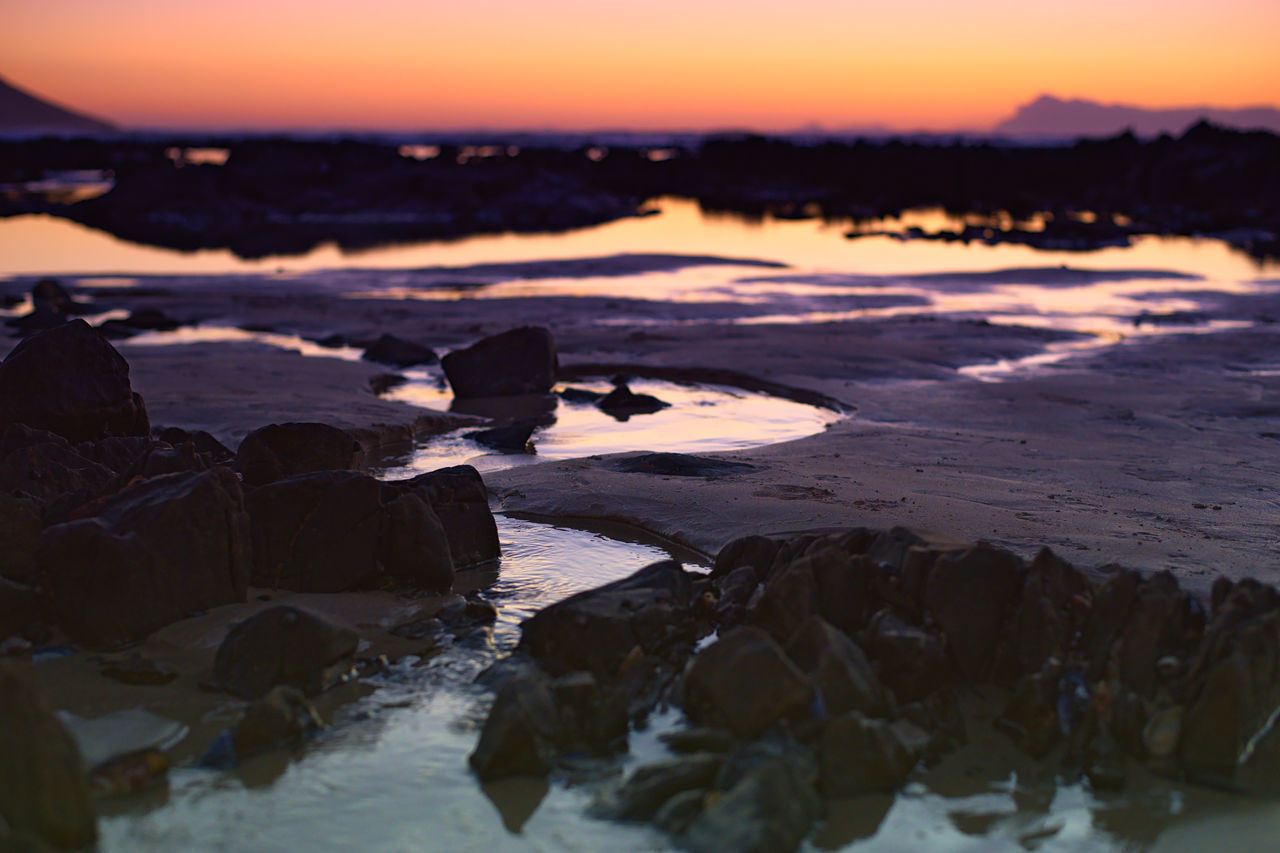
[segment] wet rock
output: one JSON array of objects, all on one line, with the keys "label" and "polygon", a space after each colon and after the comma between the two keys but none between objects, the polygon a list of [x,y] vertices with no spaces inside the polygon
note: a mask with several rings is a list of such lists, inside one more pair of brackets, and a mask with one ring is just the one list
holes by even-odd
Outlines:
[{"label": "wet rock", "polygon": [[619,382],[614,389],[598,401],[596,405],[604,412],[617,420],[626,422],[633,415],[651,414],[670,407],[669,403],[647,394],[635,394],[625,382]]},{"label": "wet rock", "polygon": [[241,760],[277,748],[295,744],[323,729],[325,724],[319,713],[302,692],[293,686],[277,685],[251,704],[231,732],[231,739],[237,758]]},{"label": "wet rock", "polygon": [[539,424],[531,421],[522,420],[507,426],[468,432],[463,436],[484,446],[505,453],[534,453],[534,447],[530,437]]},{"label": "wet rock", "polygon": [[637,646],[643,655],[676,656],[691,647],[694,639],[692,579],[677,561],[665,561],[645,567],[627,578],[578,594],[543,609],[522,624],[520,645],[552,672],[586,670],[602,680],[614,678]]},{"label": "wet rock", "polygon": [[1091,595],[1090,586],[1082,574],[1047,548],[1043,548],[1037,555],[1028,568],[1017,613],[1013,620],[1011,640],[1007,646],[1009,661],[1005,667],[1014,678],[1039,672],[1050,657],[1064,659],[1068,642],[1078,626],[1074,623],[1071,611],[1073,599]]},{"label": "wet rock", "polygon": [[336,669],[349,667],[350,659],[356,649],[358,638],[354,631],[334,624],[308,611],[288,606],[277,606],[262,611],[232,627],[216,653],[212,682],[218,688],[242,697],[252,699],[264,695],[275,685],[286,685],[297,688],[307,695],[315,695],[327,687]]},{"label": "wet rock", "polygon": [[595,677],[587,672],[574,672],[555,678],[550,685],[557,710],[560,748],[604,755],[625,742],[628,729],[630,692],[625,684],[602,687]]},{"label": "wet rock", "polygon": [[97,839],[96,822],[82,757],[74,739],[64,726],[46,706],[24,674],[13,664],[0,660],[0,819],[15,834],[30,833],[59,848],[80,848],[93,844]]},{"label": "wet rock", "polygon": [[730,476],[737,473],[754,470],[754,466],[748,464],[678,453],[641,453],[620,458],[612,464],[613,470],[624,473],[639,473],[666,476],[712,477]]},{"label": "wet rock", "polygon": [[1158,660],[1172,654],[1181,655],[1193,651],[1199,643],[1205,622],[1204,608],[1187,593],[1179,589],[1176,579],[1168,572],[1161,572],[1143,579],[1115,649],[1118,675],[1122,684],[1146,698],[1153,698],[1162,679],[1157,667]]},{"label": "wet rock", "polygon": [[235,454],[212,435],[206,431],[200,430],[187,430],[176,427],[168,427],[158,431],[154,436],[159,440],[167,443],[176,448],[188,443],[192,444],[197,452],[207,455],[213,464],[224,464],[234,459]]},{"label": "wet rock", "polygon": [[438,360],[436,353],[428,347],[387,334],[383,334],[370,346],[365,351],[361,357],[365,360],[402,368],[424,364],[435,364]]},{"label": "wet rock", "polygon": [[451,352],[442,359],[441,364],[456,397],[467,398],[549,393],[554,384],[558,362],[555,344],[550,332],[543,327],[520,327],[482,340],[464,349]]},{"label": "wet rock", "polygon": [[495,559],[501,555],[496,525],[488,503],[488,493],[483,481],[474,467],[464,465],[445,468],[422,474],[408,480],[389,483],[385,486],[399,494],[411,492],[424,500],[438,517],[446,532],[454,565],[458,569]]},{"label": "wet rock", "polygon": [[559,719],[551,689],[545,677],[535,673],[524,673],[508,679],[499,690],[476,747],[469,758],[470,766],[479,778],[486,782],[510,776],[542,776],[551,768],[558,750]]},{"label": "wet rock", "polygon": [[809,565],[801,561],[796,561],[767,582],[753,612],[749,614],[749,620],[768,631],[778,642],[785,642],[803,622],[816,612],[818,605],[818,589]]},{"label": "wet rock", "polygon": [[74,442],[99,439],[111,435],[149,435],[150,428],[142,398],[131,389],[128,364],[100,334],[81,319],[39,333],[22,342],[9,353],[0,367],[0,429],[16,422],[56,433]]},{"label": "wet rock", "polygon": [[925,698],[934,691],[953,684],[953,668],[939,639],[923,629],[906,624],[888,608],[876,613],[867,629],[868,642],[866,646],[877,666],[877,671],[883,684],[891,689],[899,701],[909,702]]},{"label": "wet rock", "polygon": [[379,543],[378,558],[385,576],[398,585],[428,590],[447,590],[453,585],[454,567],[446,532],[440,520],[428,505],[417,495],[405,493],[383,506]]},{"label": "wet rock", "polygon": [[101,672],[103,676],[125,684],[156,686],[169,683],[178,677],[177,672],[139,654],[135,653],[121,658],[109,661],[102,666]]},{"label": "wet rock", "polygon": [[37,506],[31,501],[0,491],[0,544],[0,577],[22,580],[30,576],[34,561],[36,547],[41,531],[41,520]]},{"label": "wet rock", "polygon": [[112,757],[93,767],[89,773],[89,782],[92,793],[96,796],[125,796],[137,793],[162,782],[170,767],[168,755],[160,749],[146,748]]},{"label": "wet rock", "polygon": [[869,719],[855,710],[830,720],[823,730],[819,751],[821,762],[821,789],[826,797],[839,798],[877,791],[893,791],[904,783],[919,759],[929,736],[907,721],[891,722]]},{"label": "wet rock", "polygon": [[808,752],[792,743],[766,741],[747,746],[735,753],[722,769],[713,795],[707,798],[707,805],[679,840],[682,846],[695,853],[708,853],[729,850],[753,853],[789,853],[797,848],[821,812],[821,802],[816,791],[816,767]]},{"label": "wet rock", "polygon": [[1186,708],[1179,706],[1169,706],[1158,710],[1149,717],[1142,733],[1142,744],[1148,754],[1155,758],[1161,759],[1170,757],[1175,753],[1181,736],[1182,723]]},{"label": "wet rock", "polygon": [[648,821],[673,797],[687,791],[705,791],[711,788],[725,759],[721,754],[692,754],[638,767],[619,788],[611,802],[598,806],[597,810],[614,819],[626,821]]},{"label": "wet rock", "polygon": [[741,566],[750,566],[758,576],[763,577],[772,564],[781,544],[778,540],[758,535],[749,535],[732,540],[723,546],[717,554],[711,574],[712,579],[723,577]]},{"label": "wet rock", "polygon": [[810,555],[802,557],[796,562],[807,567],[816,584],[817,610],[827,622],[849,634],[862,630],[879,607],[883,598],[879,591],[882,584],[889,583],[892,579],[883,578],[885,573],[869,558],[861,555],[851,556],[843,550],[827,546]]},{"label": "wet rock", "polygon": [[814,697],[814,685],[791,661],[768,634],[758,628],[744,626],[730,630],[696,656],[685,678],[684,709],[694,723],[725,728],[742,738],[756,738],[781,718],[808,714]]},{"label": "wet rock", "polygon": [[1086,678],[1092,682],[1103,676],[1109,662],[1112,645],[1126,624],[1132,606],[1136,599],[1141,580],[1138,574],[1129,570],[1117,567],[1097,590],[1082,631],[1080,649],[1087,663]]},{"label": "wet rock", "polygon": [[668,748],[677,753],[689,753],[702,752],[725,753],[731,750],[736,743],[733,737],[726,729],[699,727],[678,730],[662,733],[659,737]]},{"label": "wet rock", "polygon": [[1005,732],[1021,748],[1034,758],[1042,760],[1061,739],[1061,729],[1057,713],[1059,682],[1062,673],[1060,665],[1055,662],[1039,672],[1023,677],[1017,684],[996,724],[997,728]]},{"label": "wet rock", "polygon": [[136,479],[144,479],[172,473],[205,471],[212,467],[214,463],[205,455],[197,452],[193,444],[187,443],[177,448],[171,446],[163,442],[153,442],[118,477],[117,482],[126,484]]},{"label": "wet rock", "polygon": [[1025,569],[1020,558],[1009,552],[980,544],[964,552],[940,557],[930,569],[925,594],[925,604],[946,636],[948,647],[963,677],[972,683],[989,677],[997,644],[1007,629],[1008,621],[1021,589]]},{"label": "wet rock", "polygon": [[246,485],[256,487],[294,476],[322,471],[351,470],[361,467],[364,454],[360,443],[346,431],[321,423],[285,423],[266,426],[247,434],[237,451],[235,466],[244,477]]},{"label": "wet rock", "polygon": [[48,527],[40,539],[36,558],[37,574],[44,579],[56,620],[68,633],[86,643],[111,646],[140,639],[158,628],[208,608],[245,600],[251,560],[249,524],[237,478],[230,470],[220,467],[199,473],[166,475],[137,483],[95,507],[95,516]]},{"label": "wet rock", "polygon": [[717,622],[723,626],[732,626],[742,623],[746,617],[746,608],[759,586],[756,570],[749,565],[741,565],[723,578],[718,588],[715,615]]},{"label": "wet rock", "polygon": [[675,795],[666,801],[653,817],[653,824],[670,835],[682,835],[703,811],[706,792],[698,789],[690,789]]},{"label": "wet rock", "polygon": [[826,715],[836,716],[851,710],[857,710],[871,717],[882,716],[887,710],[884,694],[874,670],[861,649],[847,636],[815,614],[804,621],[785,644],[784,651],[803,673],[809,676],[820,693]]}]

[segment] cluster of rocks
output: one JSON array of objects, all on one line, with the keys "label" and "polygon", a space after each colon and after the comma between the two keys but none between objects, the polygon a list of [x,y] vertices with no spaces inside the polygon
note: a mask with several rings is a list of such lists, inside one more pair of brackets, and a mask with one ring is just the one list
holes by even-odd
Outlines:
[{"label": "cluster of rocks", "polygon": [[[92,649],[112,650],[137,642],[165,626],[223,605],[247,602],[250,587],[317,593],[386,588],[418,594],[449,590],[458,569],[498,558],[499,542],[484,483],[472,467],[447,468],[397,482],[381,482],[361,470],[369,453],[357,438],[340,429],[315,423],[272,424],[248,434],[234,453],[207,433],[151,428],[144,402],[130,385],[128,365],[100,332],[77,319],[26,337],[0,364],[0,616],[0,639],[7,654],[20,654],[60,636]],[[299,609],[275,606],[233,628],[219,649],[209,686],[255,702],[228,736],[232,755],[240,757],[313,731],[319,718],[306,701],[350,669],[357,642],[354,633]],[[69,738],[18,670],[6,663],[0,674],[0,732],[19,746],[0,744],[0,814],[11,833],[31,832],[56,846],[78,847],[92,840],[92,808],[87,826],[80,818],[85,775]],[[174,677],[145,659],[112,665],[113,676],[130,683],[160,684]],[[128,765],[104,769],[101,778],[144,774],[164,765],[153,756],[132,756]],[[461,619],[484,620],[479,605],[456,615]],[[76,782],[64,779],[63,764],[77,766]],[[60,809],[64,825],[52,826],[50,815]],[[41,767],[33,781],[23,774]]]},{"label": "cluster of rocks", "polygon": [[725,545],[707,576],[668,561],[546,608],[523,623],[519,652],[489,674],[497,695],[470,762],[481,780],[552,772],[566,756],[584,752],[604,756],[626,750],[628,730],[663,702],[683,709],[688,726],[663,735],[676,758],[638,768],[599,801],[598,812],[617,819],[653,822],[690,850],[791,850],[836,800],[873,791],[890,791],[967,740],[959,696],[977,685],[989,685],[1006,701],[996,725],[1034,758],[1055,762],[1063,774],[1087,777],[1096,790],[1122,787],[1135,761],[1161,773],[1217,784],[1228,782],[1268,732],[1280,702],[1280,592],[1255,581],[1217,580],[1208,606],[1166,573],[1144,576],[1115,565],[1087,575],[1045,548],[1030,562],[993,546],[945,540],[898,528],[885,532],[863,529],[779,539],[751,535]]}]

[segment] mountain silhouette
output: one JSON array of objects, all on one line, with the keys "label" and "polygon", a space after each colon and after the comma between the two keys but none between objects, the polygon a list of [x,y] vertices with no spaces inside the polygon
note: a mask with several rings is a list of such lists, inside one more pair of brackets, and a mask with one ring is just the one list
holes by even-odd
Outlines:
[{"label": "mountain silhouette", "polygon": [[1203,119],[1219,125],[1245,130],[1262,129],[1280,133],[1280,110],[1270,107],[1231,109],[1205,106],[1173,109],[1151,109],[1128,105],[1106,104],[1081,99],[1065,100],[1046,94],[1018,108],[1013,116],[997,124],[993,129],[996,134],[1012,136],[1045,137],[1111,136],[1129,129],[1139,136],[1150,137],[1165,133],[1179,135],[1192,125]]},{"label": "mountain silhouette", "polygon": [[118,128],[107,122],[57,105],[19,88],[0,77],[0,134],[36,134],[41,133],[64,134],[98,134],[115,132]]}]

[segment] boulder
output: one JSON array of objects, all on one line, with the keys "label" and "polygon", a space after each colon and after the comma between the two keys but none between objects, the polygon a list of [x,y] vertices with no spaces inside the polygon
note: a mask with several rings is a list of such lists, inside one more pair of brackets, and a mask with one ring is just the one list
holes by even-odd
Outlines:
[{"label": "boulder", "polygon": [[398,494],[370,476],[350,471],[328,471],[296,476],[260,487],[249,494],[245,503],[251,521],[254,585],[310,592],[338,592],[388,581],[438,590],[451,581],[453,568],[446,535],[432,510],[414,493]]},{"label": "boulder", "polygon": [[809,565],[797,560],[768,580],[753,612],[749,616],[749,621],[765,629],[779,642],[785,642],[804,621],[818,610],[818,589]]},{"label": "boulder", "polygon": [[712,579],[723,577],[743,565],[753,567],[758,577],[763,577],[770,567],[779,549],[781,543],[777,540],[758,535],[749,535],[732,540],[724,545],[717,554],[711,574]]},{"label": "boulder", "polygon": [[476,747],[469,758],[470,766],[481,780],[487,782],[510,776],[542,776],[550,769],[558,751],[559,720],[550,686],[546,678],[534,670],[509,678],[499,690],[492,709],[483,727]]},{"label": "boulder", "polygon": [[142,398],[131,389],[128,364],[104,337],[82,320],[76,320],[33,335],[13,349],[0,366],[0,429],[17,422],[56,433],[74,442],[99,439],[111,435],[149,435],[150,428]]},{"label": "boulder", "polygon": [[780,719],[809,713],[814,695],[814,684],[795,666],[769,634],[755,627],[745,626],[730,630],[696,656],[686,675],[683,708],[694,723],[727,728],[740,738],[756,738]]},{"label": "boulder", "polygon": [[0,660],[0,823],[16,834],[29,833],[59,848],[81,848],[93,844],[97,837],[96,822],[83,760],[75,741],[67,729],[45,705],[26,676],[13,664]]},{"label": "boulder", "polygon": [[1127,622],[1130,610],[1136,600],[1141,579],[1137,572],[1115,566],[1106,581],[1098,588],[1081,632],[1080,648],[1087,663],[1086,680],[1094,681],[1102,677],[1110,660],[1111,647]]},{"label": "boulder", "polygon": [[876,664],[882,683],[893,690],[895,697],[902,702],[910,702],[925,698],[935,691],[953,683],[953,668],[939,639],[923,629],[906,624],[887,607],[876,614],[867,629],[867,648]]},{"label": "boulder", "polygon": [[95,515],[52,526],[41,535],[36,554],[37,575],[44,581],[56,620],[69,634],[86,643],[111,646],[138,640],[160,627],[212,607],[245,600],[251,561],[249,525],[238,480],[228,468],[218,467],[204,472],[171,474],[143,481],[94,506]]},{"label": "boulder", "polygon": [[324,728],[324,722],[319,713],[302,692],[291,686],[277,685],[249,706],[231,732],[231,739],[237,760],[242,760],[273,749],[294,744]]},{"label": "boulder", "polygon": [[1025,570],[1021,559],[1010,552],[980,544],[961,553],[940,555],[929,571],[925,593],[925,604],[946,636],[949,649],[962,675],[968,682],[977,682],[989,677],[996,648],[1008,626],[1008,622],[1021,591]]},{"label": "boulder", "polygon": [[1093,594],[1089,583],[1082,574],[1047,548],[1043,548],[1029,565],[1016,614],[1012,622],[1006,659],[1000,666],[1014,682],[1020,677],[1039,672],[1049,658],[1064,659],[1068,640],[1080,626],[1075,615],[1079,605],[1073,603],[1087,600]]},{"label": "boulder", "polygon": [[346,431],[321,423],[284,423],[265,426],[250,433],[243,440],[236,454],[235,468],[243,474],[246,485],[256,487],[298,475],[331,470],[352,470],[360,467],[364,456],[361,444]]},{"label": "boulder", "polygon": [[555,344],[550,332],[543,327],[520,327],[482,340],[464,349],[451,352],[442,359],[441,364],[456,397],[466,398],[548,393],[554,384],[558,362]]},{"label": "boulder", "polygon": [[334,670],[349,667],[349,660],[356,650],[358,638],[354,630],[336,625],[309,611],[289,606],[275,606],[262,611],[232,627],[216,653],[211,683],[218,688],[245,698],[252,699],[262,696],[277,685],[291,686],[308,695],[318,694],[332,682]]},{"label": "boulder", "polygon": [[1203,606],[1190,594],[1179,589],[1178,581],[1165,570],[1145,578],[1141,583],[1125,624],[1114,648],[1117,671],[1121,684],[1145,698],[1153,699],[1163,680],[1157,670],[1157,661],[1171,655],[1181,659],[1189,658],[1200,642],[1206,621]]},{"label": "boulder", "polygon": [[854,710],[828,722],[823,731],[819,749],[821,764],[821,789],[828,798],[840,798],[878,791],[893,791],[903,784],[919,759],[921,745],[927,742],[929,736],[907,721],[890,722],[870,719]]},{"label": "boulder", "polygon": [[370,346],[365,351],[361,357],[365,360],[397,367],[407,367],[423,364],[432,364],[438,361],[436,353],[428,347],[387,334],[383,334]]},{"label": "boulder", "polygon": [[464,465],[445,468],[422,474],[408,480],[385,483],[387,488],[399,494],[412,493],[424,500],[440,520],[448,539],[454,567],[458,569],[496,559],[501,555],[496,524],[488,502],[488,492],[480,475],[473,467]]},{"label": "boulder", "polygon": [[624,663],[638,646],[643,656],[674,657],[692,647],[694,636],[692,579],[677,561],[664,561],[645,567],[627,578],[575,595],[541,610],[522,624],[520,645],[552,673],[585,670],[603,681],[617,677]]},{"label": "boulder", "polygon": [[827,622],[845,632],[851,634],[864,628],[872,615],[878,610],[881,600],[878,590],[884,572],[870,559],[862,555],[851,556],[843,550],[828,546],[799,559],[795,562],[806,567],[814,579],[816,587],[817,610]]},{"label": "boulder", "polygon": [[786,643],[784,650],[797,667],[811,679],[820,693],[826,714],[834,716],[855,709],[873,718],[886,714],[886,701],[879,679],[863,651],[853,640],[818,616],[814,615],[805,620]]}]

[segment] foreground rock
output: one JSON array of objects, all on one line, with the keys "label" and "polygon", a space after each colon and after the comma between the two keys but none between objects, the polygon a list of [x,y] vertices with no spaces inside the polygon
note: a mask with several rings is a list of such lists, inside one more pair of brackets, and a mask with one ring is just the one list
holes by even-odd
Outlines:
[{"label": "foreground rock", "polygon": [[58,624],[79,641],[100,646],[113,646],[141,639],[158,628],[202,610],[245,600],[251,565],[250,526],[238,480],[228,468],[218,467],[203,472],[170,474],[137,483],[114,496],[85,508],[92,515],[47,528],[39,540],[36,557],[36,575],[47,588],[53,614]]},{"label": "foreground rock", "polygon": [[78,849],[93,844],[97,839],[96,820],[90,799],[88,779],[80,752],[71,734],[43,702],[25,676],[13,664],[0,660],[0,818],[9,831],[19,835],[27,833],[61,849]]},{"label": "foreground rock", "polygon": [[296,688],[308,696],[318,694],[332,681],[335,668],[349,667],[358,642],[356,633],[300,608],[281,606],[267,609],[234,626],[218,649],[214,665],[212,683],[219,688],[248,699],[256,699],[279,685]]},{"label": "foreground rock", "polygon": [[521,327],[482,340],[467,348],[449,353],[440,361],[456,398],[476,398],[549,393],[554,384],[558,362],[555,344],[549,331],[541,327]]},{"label": "foreground rock", "polygon": [[297,475],[333,470],[354,470],[360,468],[364,456],[361,444],[346,431],[322,423],[286,423],[269,425],[253,431],[244,438],[236,454],[235,467],[243,475],[246,485],[256,487]]},{"label": "foreground rock", "polygon": [[151,430],[142,398],[130,386],[128,364],[103,336],[82,320],[75,320],[40,333],[22,342],[10,352],[0,367],[0,429],[17,422],[58,434],[73,442],[96,440],[111,435],[147,436]]},{"label": "foreground rock", "polygon": [[454,566],[459,569],[496,559],[501,555],[496,524],[488,502],[488,491],[478,471],[470,466],[462,464],[422,474],[408,480],[384,483],[386,488],[397,495],[413,495],[423,500],[435,514],[444,528]]}]

